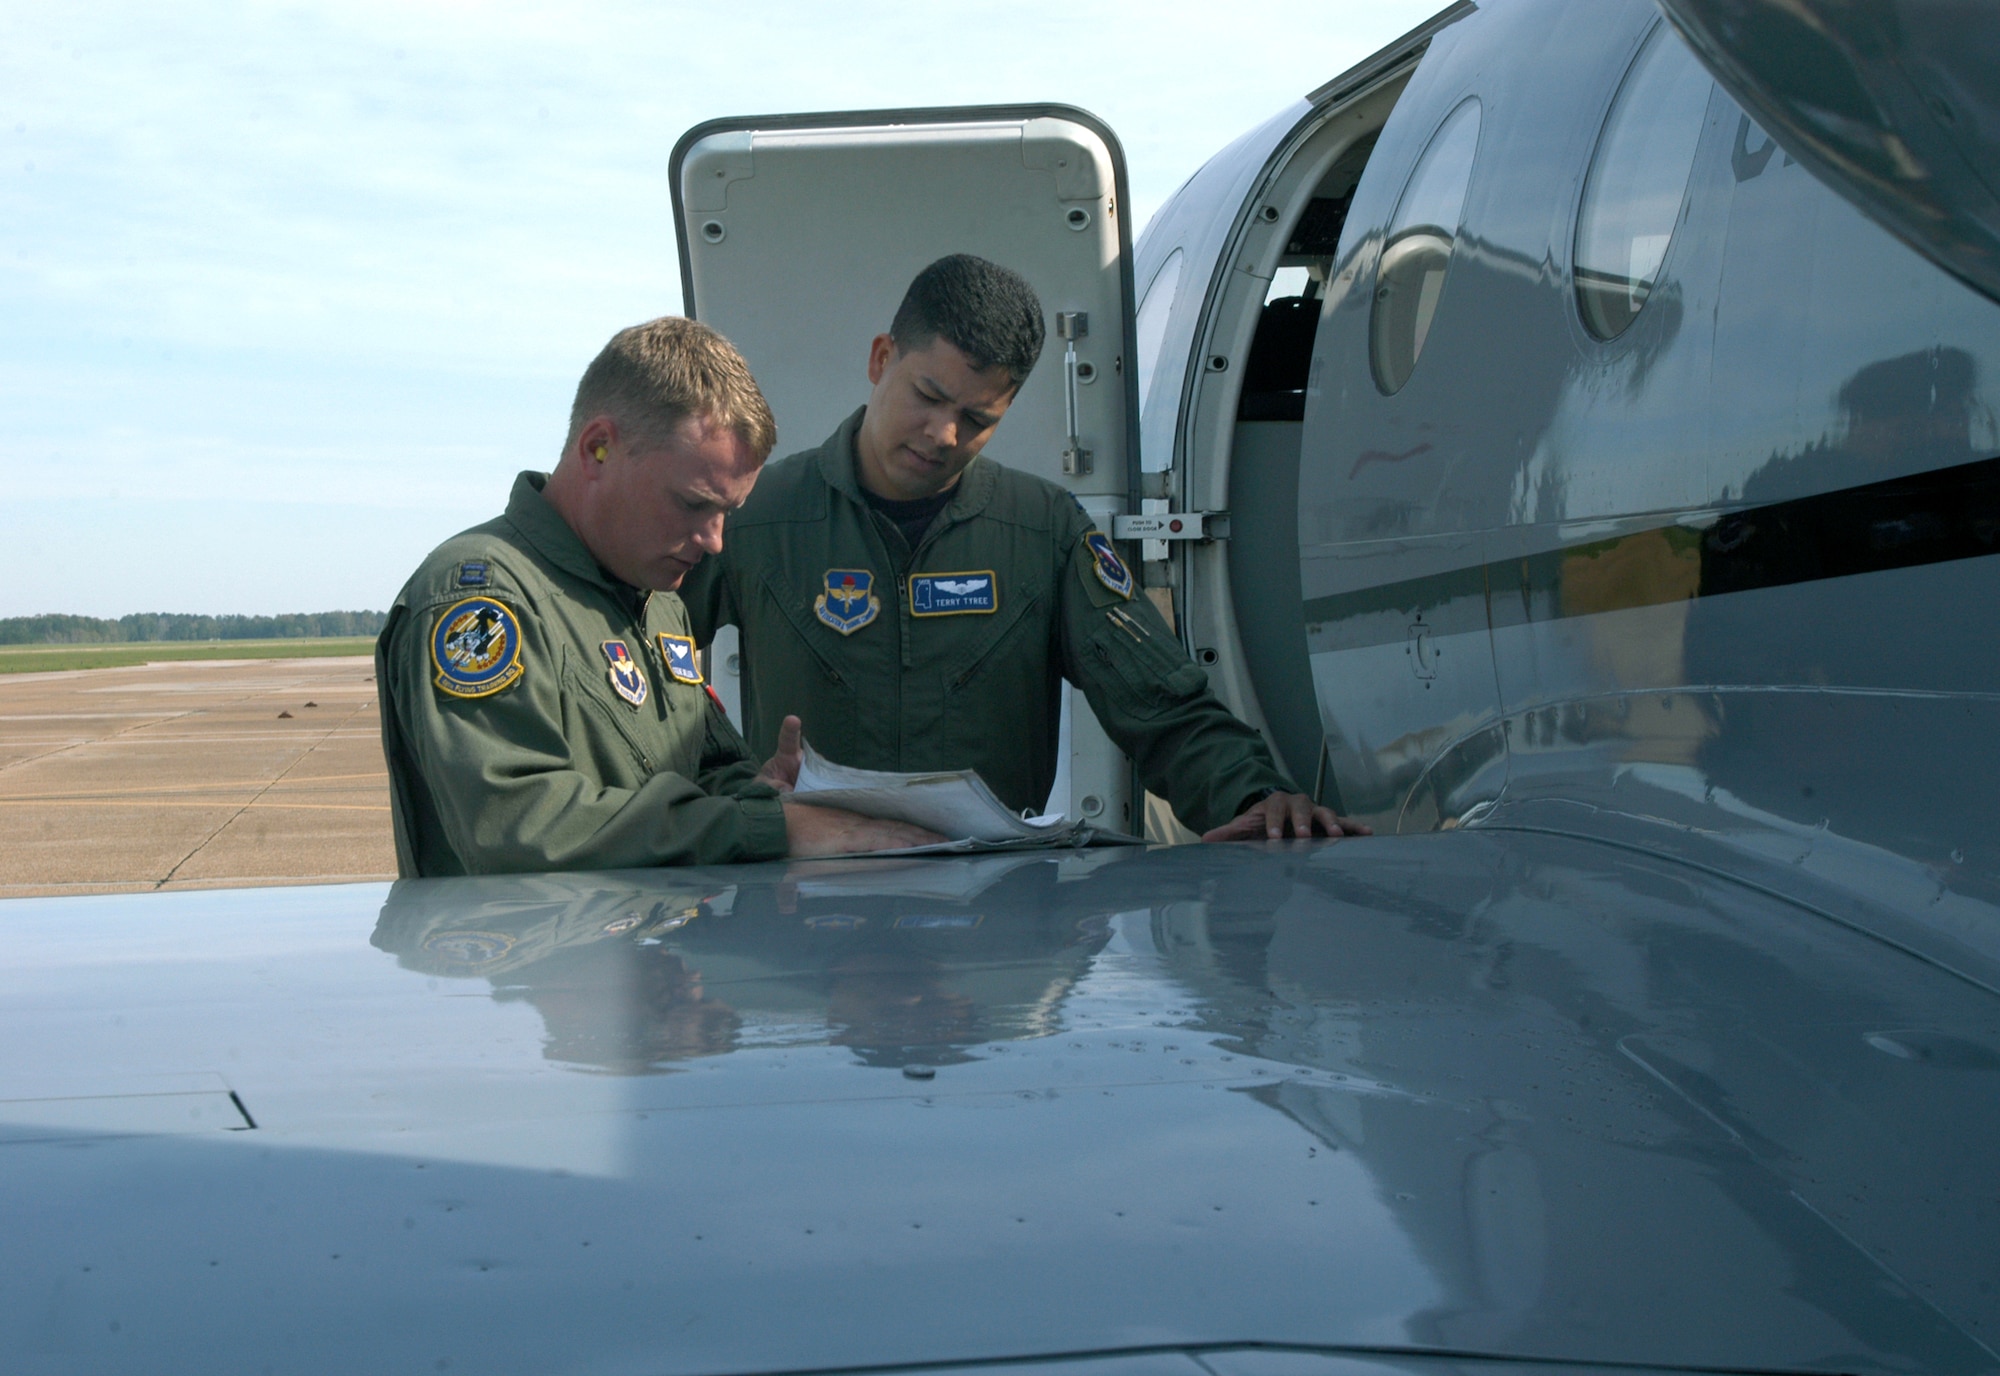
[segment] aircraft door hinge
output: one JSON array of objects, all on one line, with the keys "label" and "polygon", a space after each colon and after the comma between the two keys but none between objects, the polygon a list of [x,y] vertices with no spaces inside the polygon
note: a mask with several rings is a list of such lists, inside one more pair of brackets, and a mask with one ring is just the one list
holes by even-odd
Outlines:
[{"label": "aircraft door hinge", "polygon": [[1166,512],[1135,515],[1120,515],[1113,518],[1113,537],[1120,540],[1207,541],[1229,539],[1229,513],[1225,511],[1204,512]]}]

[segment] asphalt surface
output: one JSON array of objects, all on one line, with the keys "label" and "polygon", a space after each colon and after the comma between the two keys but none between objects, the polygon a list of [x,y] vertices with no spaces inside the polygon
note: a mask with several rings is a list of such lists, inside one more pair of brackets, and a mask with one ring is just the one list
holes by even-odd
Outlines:
[{"label": "asphalt surface", "polygon": [[367,657],[163,663],[127,668],[0,676],[0,897],[393,879],[395,862],[372,663]]}]

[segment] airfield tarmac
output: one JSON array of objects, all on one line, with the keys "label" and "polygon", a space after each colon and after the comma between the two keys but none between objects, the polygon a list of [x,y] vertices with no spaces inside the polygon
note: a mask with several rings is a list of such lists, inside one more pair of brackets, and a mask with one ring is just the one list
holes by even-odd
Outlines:
[{"label": "airfield tarmac", "polygon": [[157,663],[130,667],[0,675],[0,897],[393,879],[395,860],[372,660],[359,657]]}]

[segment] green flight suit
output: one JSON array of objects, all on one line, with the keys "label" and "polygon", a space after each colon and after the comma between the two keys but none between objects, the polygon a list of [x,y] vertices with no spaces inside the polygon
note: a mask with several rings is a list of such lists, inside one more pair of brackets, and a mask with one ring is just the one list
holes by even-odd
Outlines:
[{"label": "green flight suit", "polygon": [[608,575],[542,494],[545,475],[524,473],[516,480],[505,515],[451,538],[432,552],[399,594],[375,648],[383,738],[390,779],[399,868],[404,877],[715,863],[776,858],[788,852],[783,807],[701,681],[682,603],[672,593],[643,594]]},{"label": "green flight suit", "polygon": [[1257,733],[1226,710],[1124,567],[1091,552],[1089,537],[1110,548],[1072,496],[1053,484],[979,456],[964,471],[951,500],[914,551],[889,519],[866,506],[854,475],[858,411],[822,446],[767,466],[748,502],[727,518],[723,552],[698,564],[681,589],[695,635],[705,645],[721,625],[736,624],[742,632],[742,711],[753,747],[774,743],[784,714],[801,715],[808,740],[829,759],[855,766],[911,772],[975,767],[1009,808],[1041,808],[1055,779],[1062,679],[1078,685],[1111,738],[1135,761],[1146,787],[1168,799],[1180,819],[1200,831],[1220,825],[1269,790],[1292,788]]}]

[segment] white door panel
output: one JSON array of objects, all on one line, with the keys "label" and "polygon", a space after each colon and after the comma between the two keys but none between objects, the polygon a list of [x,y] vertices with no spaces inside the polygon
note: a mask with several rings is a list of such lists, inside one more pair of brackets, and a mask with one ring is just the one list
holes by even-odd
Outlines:
[{"label": "white door panel", "polygon": [[[986,453],[998,461],[1048,479],[1074,492],[1109,530],[1111,516],[1131,509],[1129,483],[1137,470],[1133,308],[1122,154],[1109,130],[1081,111],[1052,107],[787,117],[715,121],[685,135],[673,157],[677,224],[688,312],[726,333],[747,359],[777,416],[780,454],[815,446],[866,399],[868,343],[888,326],[910,280],[929,262],[956,251],[977,254],[1018,271],[1034,286],[1045,308],[1050,339]],[[1130,769],[1075,693],[1055,804],[1115,827],[1132,827]],[[1073,339],[1060,338],[1059,317],[1081,315],[1084,329]],[[1088,471],[1065,461],[1065,452],[1088,450]],[[719,671],[714,678],[726,697],[736,681]]]},{"label": "white door panel", "polygon": [[[687,144],[677,170],[690,312],[726,333],[749,361],[777,415],[782,453],[816,445],[865,398],[867,342],[885,330],[914,273],[934,259],[956,251],[978,254],[1024,274],[1041,297],[1049,317],[1050,343],[989,451],[993,457],[1086,494],[1125,495],[1127,485],[1129,288],[1123,259],[1116,145],[1073,119],[1043,117],[820,128],[716,128]],[[1085,315],[1087,333],[1078,341],[1078,437],[1093,456],[1089,475],[1066,475],[1065,342],[1056,337],[1055,317],[1073,311]]]}]

